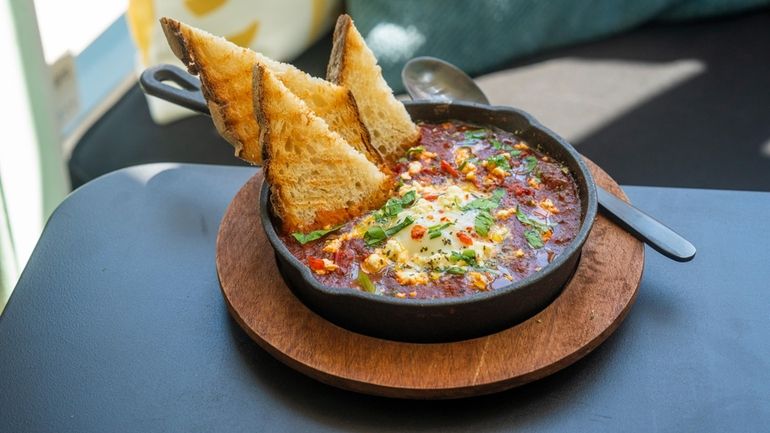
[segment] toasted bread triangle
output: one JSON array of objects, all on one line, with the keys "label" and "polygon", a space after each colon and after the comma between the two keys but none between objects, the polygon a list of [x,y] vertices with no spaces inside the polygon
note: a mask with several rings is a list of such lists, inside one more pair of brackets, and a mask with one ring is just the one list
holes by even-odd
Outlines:
[{"label": "toasted bread triangle", "polygon": [[414,144],[419,138],[419,129],[412,121],[403,104],[395,98],[391,89],[382,76],[381,70],[373,53],[367,46],[363,38],[348,15],[343,14],[338,18],[334,32],[332,52],[327,70],[327,80],[350,89],[355,97],[361,117],[371,136],[372,143],[386,159],[393,161],[404,155],[405,148]]},{"label": "toasted bread triangle", "polygon": [[271,188],[271,198],[274,210],[283,223],[283,230],[287,232],[304,232],[340,224],[371,209],[381,206],[390,194],[393,180],[361,154],[345,143],[340,135],[330,130],[326,123],[312,112],[302,100],[288,90],[269,68],[256,64],[253,72],[254,88],[254,108],[260,128],[260,142],[265,150],[265,164],[266,176]]},{"label": "toasted bread triangle", "polygon": [[292,92],[305,101],[313,112],[325,120],[331,129],[340,134],[352,146],[376,164],[382,164],[382,158],[370,142],[370,136],[360,118],[355,101],[350,91],[345,88],[311,76],[291,65],[275,61],[249,49],[241,47],[225,39],[169,18],[161,18],[161,24],[172,51],[188,68],[189,72],[200,76],[203,92],[208,104],[215,126],[222,136],[235,147],[235,155],[254,164],[262,163],[263,153],[259,143],[259,128],[255,120],[252,99],[252,69],[258,63],[272,70],[275,74]]}]

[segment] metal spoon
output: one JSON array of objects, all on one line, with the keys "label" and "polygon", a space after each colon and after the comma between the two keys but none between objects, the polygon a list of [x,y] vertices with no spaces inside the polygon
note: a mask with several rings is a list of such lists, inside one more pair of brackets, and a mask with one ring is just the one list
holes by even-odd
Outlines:
[{"label": "metal spoon", "polygon": [[[422,99],[446,101],[466,101],[489,104],[487,97],[468,75],[450,63],[431,57],[417,57],[407,62],[402,71],[402,81],[409,95],[414,99]],[[691,243],[669,228],[640,210],[616,197],[597,185],[598,203],[606,215],[633,235],[665,256],[677,261],[684,262],[691,260],[696,255],[696,249]]]}]

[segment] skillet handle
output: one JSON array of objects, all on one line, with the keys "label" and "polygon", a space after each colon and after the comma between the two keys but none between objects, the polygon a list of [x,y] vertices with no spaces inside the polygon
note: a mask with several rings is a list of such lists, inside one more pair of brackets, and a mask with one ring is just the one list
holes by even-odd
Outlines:
[{"label": "skillet handle", "polygon": [[[180,68],[173,65],[163,64],[148,68],[141,73],[139,80],[140,86],[145,93],[203,114],[210,115],[210,112],[202,93],[200,81],[195,77]],[[174,87],[164,82],[170,81],[180,86],[181,88]]]}]

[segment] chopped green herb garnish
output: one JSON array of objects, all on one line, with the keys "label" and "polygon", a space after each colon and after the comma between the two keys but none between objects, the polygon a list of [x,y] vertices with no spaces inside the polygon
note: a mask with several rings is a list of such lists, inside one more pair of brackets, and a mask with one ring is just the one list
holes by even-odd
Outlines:
[{"label": "chopped green herb garnish", "polygon": [[552,229],[547,222],[543,222],[527,215],[519,208],[517,208],[516,215],[517,219],[523,224],[530,228],[524,232],[524,236],[528,243],[533,248],[539,248],[543,247],[544,243],[542,239],[542,235]]},{"label": "chopped green herb garnish", "polygon": [[521,156],[521,150],[515,149],[514,149],[509,152],[510,153],[512,157],[517,158],[520,156]]},{"label": "chopped green herb garnish", "polygon": [[402,230],[404,228],[414,223],[414,219],[410,216],[406,216],[405,218],[395,225],[385,230],[386,236],[390,237]]},{"label": "chopped green herb garnish", "polygon": [[410,147],[407,151],[406,156],[407,154],[407,158],[412,158],[420,154],[425,151],[425,150],[424,146],[413,146],[415,147]]},{"label": "chopped green herb garnish", "polygon": [[502,198],[505,194],[505,189],[496,189],[490,198],[478,198],[473,200],[464,206],[461,210],[465,211],[473,209],[490,210],[498,207]]},{"label": "chopped green herb garnish", "polygon": [[525,167],[525,173],[528,173],[534,170],[537,166],[537,158],[532,155],[528,156],[524,159]]},{"label": "chopped green herb garnish", "polygon": [[302,245],[307,243],[321,238],[330,233],[339,229],[342,226],[340,225],[329,229],[321,230],[317,230],[310,232],[306,234],[299,232],[293,233],[292,236]]},{"label": "chopped green herb garnish", "polygon": [[464,275],[466,272],[466,270],[460,267],[452,266],[454,267],[449,267],[445,269],[445,272],[456,275]]},{"label": "chopped green herb garnish", "polygon": [[375,293],[376,289],[374,285],[366,273],[359,269],[357,280],[358,283],[364,291],[371,293]]},{"label": "chopped green herb garnish", "polygon": [[364,240],[367,246],[372,246],[386,239],[387,237],[385,230],[379,226],[373,226],[368,228],[364,235]]},{"label": "chopped green herb garnish", "polygon": [[452,222],[447,222],[447,223],[435,225],[428,228],[429,239],[433,239],[438,237],[441,235],[441,231],[446,228],[453,224]]},{"label": "chopped green herb garnish", "polygon": [[450,255],[449,260],[453,262],[457,262],[462,260],[471,266],[476,266],[477,264],[476,258],[476,254],[475,250],[470,249],[466,249],[461,252],[452,251]]},{"label": "chopped green herb garnish", "polygon": [[544,246],[541,236],[541,234],[538,230],[530,229],[524,232],[524,236],[530,246],[535,249],[540,248]]},{"label": "chopped green herb garnish", "polygon": [[398,215],[403,209],[409,207],[415,203],[416,199],[416,192],[413,190],[408,192],[403,196],[390,198],[383,207],[383,208],[374,213],[374,217],[377,222],[383,222]]},{"label": "chopped green herb garnish", "polygon": [[458,170],[462,171],[468,163],[474,163],[478,162],[478,159],[474,157],[470,158],[468,158],[464,160],[463,161],[458,167]]},{"label": "chopped green herb garnish", "polygon": [[504,146],[500,141],[496,139],[492,139],[491,141],[490,139],[490,143],[494,149],[499,150],[503,149],[503,145]]},{"label": "chopped green herb garnish", "polygon": [[401,202],[403,207],[405,208],[409,207],[415,203],[416,199],[416,191],[412,190],[404,194],[401,198]]},{"label": "chopped green herb garnish", "polygon": [[414,219],[410,216],[406,216],[405,218],[393,226],[385,229],[378,225],[369,227],[364,234],[364,240],[367,246],[373,246],[381,242],[397,233],[414,222]]},{"label": "chopped green herb garnish", "polygon": [[520,207],[517,207],[516,214],[517,219],[523,224],[527,226],[531,227],[537,230],[541,233],[547,232],[551,227],[545,222],[540,221],[534,218],[527,215],[522,211]]},{"label": "chopped green herb garnish", "polygon": [[510,165],[507,159],[501,154],[486,159],[487,163],[493,167],[491,168],[498,167],[507,171],[511,169]]},{"label": "chopped green herb garnish", "polygon": [[468,139],[482,139],[486,137],[487,133],[487,131],[483,129],[477,129],[479,130],[474,130],[466,131],[465,134],[465,138]]},{"label": "chopped green herb garnish", "polygon": [[477,233],[482,236],[487,236],[490,229],[494,221],[492,216],[489,210],[480,210],[476,216],[474,222],[474,227]]}]

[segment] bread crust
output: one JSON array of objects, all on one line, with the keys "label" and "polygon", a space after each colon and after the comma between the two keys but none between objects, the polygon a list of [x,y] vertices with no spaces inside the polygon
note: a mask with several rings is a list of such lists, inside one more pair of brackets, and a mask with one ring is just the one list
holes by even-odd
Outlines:
[{"label": "bread crust", "polygon": [[159,20],[172,52],[183,62],[191,74],[198,75],[201,82],[201,89],[210,111],[213,123],[221,136],[233,146],[235,156],[257,166],[262,162],[260,158],[252,158],[242,155],[245,145],[237,133],[225,110],[227,102],[218,98],[216,89],[218,84],[209,78],[207,74],[199,68],[194,52],[188,49],[192,44],[187,35],[183,32],[179,21],[164,17]]},{"label": "bread crust", "polygon": [[[376,150],[385,161],[394,161],[403,156],[405,149],[419,141],[419,130],[411,120],[402,103],[396,100],[384,79],[373,55],[356,29],[350,16],[343,14],[337,20],[333,35],[333,44],[326,75],[328,81],[347,88],[353,93],[361,118],[370,134],[371,147]],[[376,112],[384,112],[387,119],[377,118]],[[365,84],[360,83],[361,77],[367,77],[369,81]]]},{"label": "bread crust", "polygon": [[332,49],[329,62],[327,66],[327,74],[326,79],[335,84],[341,85],[343,71],[345,68],[347,35],[352,23],[351,17],[347,14],[343,14],[338,17],[333,34],[332,45]]}]

